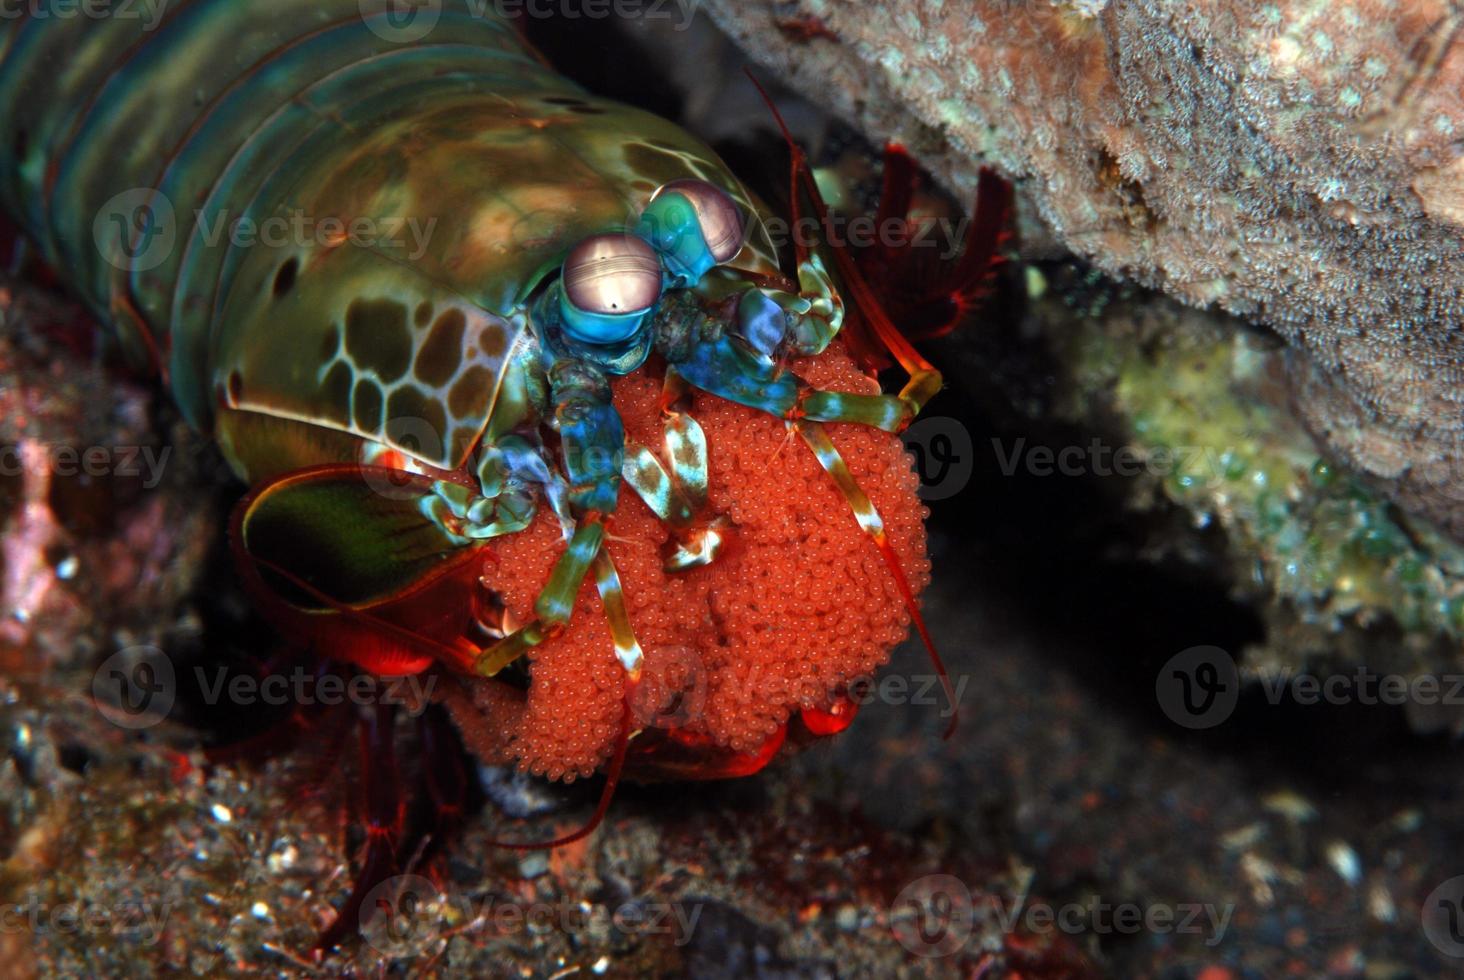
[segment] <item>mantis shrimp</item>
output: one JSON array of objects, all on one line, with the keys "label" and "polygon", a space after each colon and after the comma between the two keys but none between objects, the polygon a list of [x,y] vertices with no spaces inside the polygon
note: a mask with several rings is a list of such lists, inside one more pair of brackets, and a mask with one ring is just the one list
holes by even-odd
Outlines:
[{"label": "mantis shrimp", "polygon": [[[138,362],[154,369],[191,425],[210,436],[250,491],[235,511],[230,536],[244,583],[268,617],[298,642],[379,677],[440,671],[505,711],[535,686],[547,651],[596,605],[608,636],[596,678],[619,677],[618,718],[596,718],[583,756],[538,770],[571,776],[606,769],[606,788],[590,825],[545,847],[590,833],[621,774],[710,778],[755,772],[779,749],[792,718],[809,737],[839,731],[854,714],[835,675],[821,696],[786,691],[737,739],[703,723],[644,725],[634,705],[665,652],[643,646],[614,552],[618,516],[635,502],[664,530],[658,561],[667,577],[691,580],[739,549],[739,522],[708,503],[718,449],[691,406],[713,399],[779,427],[806,447],[884,572],[872,589],[891,620],[915,623],[944,678],[902,560],[924,563],[917,519],[900,546],[839,447],[871,433],[904,464],[902,491],[913,502],[908,464],[895,439],[940,388],[942,378],[884,313],[878,292],[844,250],[795,242],[791,274],[784,274],[761,207],[712,151],[669,121],[585,92],[548,67],[505,20],[458,1],[399,8],[387,0],[175,0],[147,27],[135,17],[54,17],[56,4],[38,3],[0,32],[0,202]],[[866,369],[891,359],[909,378],[897,394],[879,392],[842,352],[843,387],[812,384],[798,368],[832,359],[845,341]],[[389,802],[372,812],[377,834],[347,911],[388,871],[400,822]],[[557,557],[532,584],[501,556],[536,528],[556,541]],[[616,405],[625,384],[658,380],[654,425],[629,426]],[[806,159],[790,138],[793,207],[827,215]],[[946,299],[987,271],[995,240],[972,241]],[[390,760],[390,714],[373,718],[368,757]],[[532,602],[505,603],[488,581],[531,589]],[[482,750],[522,763],[509,738]],[[472,727],[471,697],[460,696],[452,716]],[[676,692],[660,671],[655,702]],[[861,663],[876,666],[896,636]],[[792,465],[792,448],[767,466]],[[397,232],[429,230],[412,244]]]}]

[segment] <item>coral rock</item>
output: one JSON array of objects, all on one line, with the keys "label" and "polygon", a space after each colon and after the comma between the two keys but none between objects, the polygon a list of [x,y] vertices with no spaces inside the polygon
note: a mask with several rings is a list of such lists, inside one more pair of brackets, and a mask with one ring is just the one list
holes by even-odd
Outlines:
[{"label": "coral rock", "polygon": [[797,3],[712,0],[709,11],[746,49],[879,139],[902,139],[955,190],[970,190],[980,164],[994,164],[1010,176],[1064,245],[1111,273],[1127,276],[1196,305],[1214,304],[1273,326],[1300,349],[1302,415],[1346,462],[1386,482],[1398,501],[1464,535],[1464,425],[1458,383],[1464,363],[1454,326],[1464,309],[1464,198],[1458,181],[1464,170],[1464,12],[1440,0],[1281,1],[1260,4],[1213,1],[1011,2],[1007,0],[922,0],[886,5],[820,0]]}]

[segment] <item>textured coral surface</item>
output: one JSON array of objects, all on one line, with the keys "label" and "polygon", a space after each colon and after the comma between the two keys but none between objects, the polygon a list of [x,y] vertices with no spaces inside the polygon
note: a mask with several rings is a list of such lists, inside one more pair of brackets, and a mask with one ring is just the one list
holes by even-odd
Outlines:
[{"label": "textured coral surface", "polygon": [[[769,415],[699,393],[690,411],[703,427],[710,450],[710,512],[731,519],[736,540],[721,557],[706,567],[672,575],[662,569],[662,547],[670,533],[631,492],[622,492],[609,545],[623,583],[633,627],[647,658],[644,684],[658,684],[657,708],[676,702],[662,723],[695,732],[739,751],[755,750],[798,707],[827,707],[839,684],[874,672],[908,631],[909,620],[895,582],[872,541],[859,529],[849,505],[802,441]],[[608,754],[621,720],[624,683],[595,586],[587,581],[568,631],[530,654],[532,682],[526,700],[485,684],[477,697],[487,723],[475,747],[486,757],[510,756],[532,771],[555,776],[590,773]],[[828,428],[855,477],[878,508],[906,574],[917,593],[930,581],[917,479],[898,438],[859,426],[833,425]],[[485,583],[501,592],[512,614],[525,618],[563,545],[557,521],[545,513],[531,529],[492,544],[497,560],[487,571]],[[660,381],[643,370],[616,381],[616,403],[632,439],[650,447],[661,443]],[[874,386],[838,348],[791,368],[819,387],[871,392]]]},{"label": "textured coral surface", "polygon": [[[961,351],[961,369],[994,376],[981,401],[997,416],[993,465],[1040,446],[1084,461],[1062,476],[1090,498],[1090,534],[1113,534],[1104,544],[1110,554],[1130,553],[1141,564],[1171,563],[1227,581],[1230,594],[1265,625],[1245,641],[1243,674],[1264,679],[1306,669],[1368,669],[1410,676],[1454,674],[1458,670],[1464,625],[1464,546],[1389,502],[1376,488],[1329,461],[1290,410],[1283,343],[1262,330],[1237,330],[1230,317],[1188,308],[1144,290],[1107,283],[1091,270],[1066,263],[1025,270],[1030,288],[1019,317]],[[1420,730],[1464,725],[1460,712],[1409,704],[1407,721]],[[1107,499],[1123,509],[1129,532],[1114,534],[1097,515]]]},{"label": "textured coral surface", "polygon": [[1455,325],[1464,305],[1464,199],[1458,187],[1464,168],[1464,13],[1442,0],[1280,0],[1266,4],[1200,0],[1118,0],[1078,3],[924,0],[876,5],[845,0],[805,0],[795,3],[712,0],[710,12],[750,53],[879,139],[903,139],[954,187],[969,187],[980,163],[995,164],[1011,177],[1063,243],[1107,271],[1156,286],[1192,304],[1216,304],[1274,326],[1305,353],[1301,407],[1310,424],[1351,464],[1390,483],[1400,502],[1464,532],[1464,438],[1458,391],[1464,365]]}]

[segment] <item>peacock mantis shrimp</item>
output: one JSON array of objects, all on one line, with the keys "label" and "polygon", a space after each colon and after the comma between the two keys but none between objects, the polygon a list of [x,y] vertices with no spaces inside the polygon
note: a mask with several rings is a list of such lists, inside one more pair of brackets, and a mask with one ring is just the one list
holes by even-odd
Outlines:
[{"label": "peacock mantis shrimp", "polygon": [[[568,776],[604,765],[609,778],[594,821],[554,845],[590,832],[620,775],[716,777],[754,772],[781,746],[790,712],[812,736],[840,730],[853,713],[838,697],[781,696],[755,745],[727,739],[704,725],[641,726],[632,707],[649,660],[613,552],[617,514],[635,500],[666,530],[660,564],[668,576],[694,577],[737,548],[738,523],[708,504],[716,449],[690,406],[711,396],[767,418],[803,442],[882,565],[894,612],[914,622],[944,677],[886,522],[848,465],[833,427],[891,433],[900,433],[941,387],[941,377],[883,312],[879,294],[846,251],[795,242],[792,275],[783,273],[762,209],[711,150],[667,120],[587,93],[551,70],[505,20],[465,1],[398,6],[386,0],[173,0],[153,18],[47,16],[59,2],[33,4],[0,33],[0,202],[138,362],[152,365],[191,424],[214,439],[250,492],[235,511],[231,537],[245,585],[281,630],[330,657],[387,678],[437,670],[470,684],[531,687],[543,653],[598,599],[620,685],[618,720]],[[548,518],[561,550],[519,614],[484,594],[484,561]],[[868,369],[891,357],[909,378],[896,394],[815,386],[795,368],[827,357],[845,340]],[[630,438],[616,403],[617,385],[650,372],[661,378],[656,441]],[[945,301],[984,275],[995,246],[988,222],[941,295]],[[826,213],[807,161],[790,137],[793,207]],[[391,848],[374,844],[348,907],[387,873]],[[388,757],[390,719],[377,717],[373,744]]]}]

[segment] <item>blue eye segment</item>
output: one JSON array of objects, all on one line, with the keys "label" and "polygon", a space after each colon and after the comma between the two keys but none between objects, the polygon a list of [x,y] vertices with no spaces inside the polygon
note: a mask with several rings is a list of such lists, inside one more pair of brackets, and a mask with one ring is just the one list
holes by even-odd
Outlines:
[{"label": "blue eye segment", "polygon": [[660,194],[648,205],[640,217],[635,232],[651,245],[660,256],[668,278],[668,286],[685,287],[695,285],[717,262],[704,237],[697,211],[691,202],[679,192]]},{"label": "blue eye segment", "polygon": [[589,312],[578,308],[571,302],[566,291],[561,290],[559,294],[559,311],[561,324],[566,333],[582,343],[608,345],[623,343],[634,336],[654,310],[654,306],[645,309],[618,314]]}]

